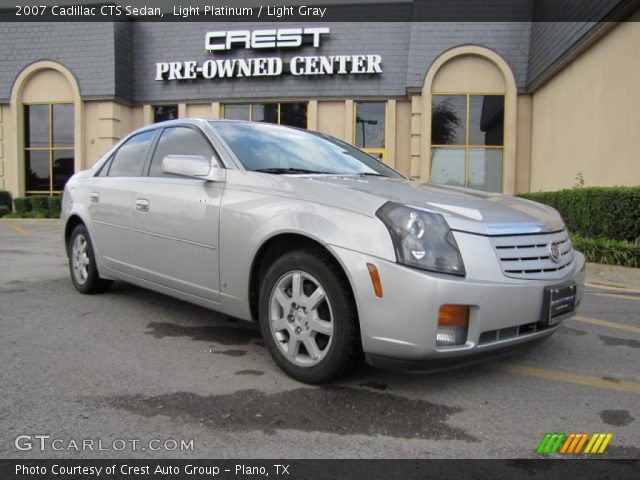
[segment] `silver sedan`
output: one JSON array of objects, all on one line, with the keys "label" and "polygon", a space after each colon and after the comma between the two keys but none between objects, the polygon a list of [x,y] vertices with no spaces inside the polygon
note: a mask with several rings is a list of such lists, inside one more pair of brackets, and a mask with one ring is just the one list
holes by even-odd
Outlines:
[{"label": "silver sedan", "polygon": [[189,119],[166,122],[142,128],[122,140],[90,169],[74,175],[65,186],[62,218],[72,281],[78,291],[89,294],[105,290],[113,280],[123,280],[248,321],[257,321],[273,359],[286,373],[303,382],[318,383],[337,378],[363,358],[374,366],[427,370],[490,358],[552,334],[563,320],[573,315],[582,298],[585,257],[574,249],[560,215],[552,208],[510,196],[412,181],[357,148],[329,136],[297,129],[259,123]]}]

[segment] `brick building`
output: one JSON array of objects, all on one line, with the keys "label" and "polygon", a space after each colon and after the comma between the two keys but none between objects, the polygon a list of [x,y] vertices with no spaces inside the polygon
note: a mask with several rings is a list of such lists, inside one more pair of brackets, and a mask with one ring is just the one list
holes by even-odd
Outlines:
[{"label": "brick building", "polygon": [[[570,188],[581,177],[587,185],[640,185],[640,167],[635,139],[640,127],[640,9],[620,10],[620,1],[591,1],[597,21],[543,22],[545,8],[566,8],[566,2],[509,1],[518,22],[332,22],[270,23],[90,22],[84,23],[4,22],[0,30],[0,186],[16,195],[58,193],[70,175],[89,166],[134,128],[165,119],[184,117],[231,118],[278,122],[327,133],[358,145],[412,178],[507,193]],[[426,2],[408,1],[415,12]],[[616,22],[606,21],[612,11],[619,12]],[[276,45],[268,46],[272,34]]]}]

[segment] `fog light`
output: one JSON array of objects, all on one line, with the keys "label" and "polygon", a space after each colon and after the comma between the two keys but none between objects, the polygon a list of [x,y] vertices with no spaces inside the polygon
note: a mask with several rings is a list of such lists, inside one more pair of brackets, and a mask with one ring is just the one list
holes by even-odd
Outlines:
[{"label": "fog light", "polygon": [[438,327],[436,335],[436,346],[449,346],[462,345],[466,342],[467,336],[469,317],[469,306],[465,305],[442,305],[439,310]]}]

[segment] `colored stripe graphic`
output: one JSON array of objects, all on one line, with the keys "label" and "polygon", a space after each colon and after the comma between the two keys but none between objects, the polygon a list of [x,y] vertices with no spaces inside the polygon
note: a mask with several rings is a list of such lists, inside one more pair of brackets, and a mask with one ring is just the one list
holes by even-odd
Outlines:
[{"label": "colored stripe graphic", "polygon": [[580,435],[582,436],[582,437],[580,441],[576,447],[575,452],[571,452],[574,453],[580,453],[583,447],[586,442],[589,435],[588,433],[584,433]]},{"label": "colored stripe graphic", "polygon": [[551,436],[553,434],[547,433],[543,438],[538,447],[536,451],[537,451],[538,454],[546,453],[544,452],[546,444]]},{"label": "colored stripe graphic", "polygon": [[561,433],[547,433],[539,445],[537,451],[539,453],[549,454],[556,453],[566,435],[567,434]]},{"label": "colored stripe graphic", "polygon": [[571,433],[567,438],[562,447],[559,453],[563,453],[561,454],[567,453],[568,448],[574,440],[577,434]]},{"label": "colored stripe graphic", "polygon": [[565,438],[566,434],[562,433],[558,434],[558,435],[556,440],[551,448],[549,453],[556,453],[558,449],[559,449],[563,439]]},{"label": "colored stripe graphic", "polygon": [[[612,438],[612,433],[561,433],[553,432],[545,434],[536,451],[539,454],[553,454],[557,453],[564,454],[580,454],[581,452],[586,454],[603,454]],[[586,443],[586,447],[583,452],[583,448]]]}]

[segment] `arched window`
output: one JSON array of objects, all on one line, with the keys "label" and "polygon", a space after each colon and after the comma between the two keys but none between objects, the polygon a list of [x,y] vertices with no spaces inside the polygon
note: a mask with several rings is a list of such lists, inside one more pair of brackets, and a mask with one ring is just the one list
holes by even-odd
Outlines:
[{"label": "arched window", "polygon": [[517,92],[513,75],[507,63],[496,53],[483,47],[470,45],[458,47],[446,52],[436,59],[427,73],[422,94],[422,121],[421,158],[423,162],[420,176],[434,183],[468,187],[486,191],[512,193],[515,186],[515,116]]},{"label": "arched window", "polygon": [[82,107],[78,84],[70,71],[60,64],[50,61],[40,61],[26,67],[16,78],[11,95],[11,109],[14,123],[17,127],[14,145],[18,168],[12,182],[18,195],[30,194],[51,195],[62,193],[65,184],[78,168],[82,168],[82,126],[81,117]]}]

